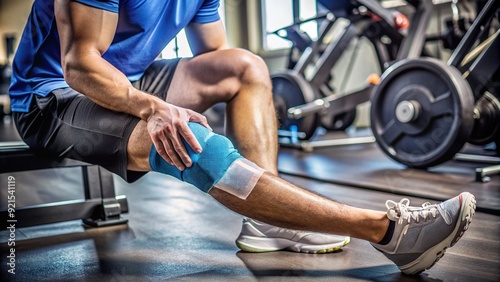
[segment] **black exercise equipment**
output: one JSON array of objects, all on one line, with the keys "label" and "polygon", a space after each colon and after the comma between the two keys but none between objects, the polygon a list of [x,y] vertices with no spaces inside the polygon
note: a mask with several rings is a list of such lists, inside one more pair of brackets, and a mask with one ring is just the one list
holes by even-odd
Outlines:
[{"label": "black exercise equipment", "polygon": [[[52,169],[72,167],[80,167],[83,179],[85,199],[72,201],[42,204],[24,207],[16,207],[15,209],[16,227],[24,227],[72,220],[81,219],[86,225],[96,227],[123,224],[129,222],[120,215],[128,212],[128,203],[126,197],[115,195],[113,177],[111,173],[98,166],[74,160],[42,155],[29,149],[23,142],[1,142],[0,147],[0,172],[4,173],[46,169]],[[8,210],[0,210],[0,230],[5,230],[9,221]],[[36,189],[36,187],[17,187],[17,189]]]},{"label": "black exercise equipment", "polygon": [[318,96],[315,89],[301,76],[293,72],[284,72],[280,73],[277,73],[272,76],[273,96],[274,104],[280,124],[280,129],[288,129],[297,128],[298,131],[305,133],[306,138],[310,138],[316,129],[318,121],[317,115],[310,115],[301,119],[291,119],[287,118],[289,108],[309,103],[315,100]]},{"label": "black exercise equipment", "polygon": [[[371,110],[371,126],[378,145],[391,158],[410,167],[421,168],[431,167],[452,159],[462,148],[466,142],[478,145],[483,145],[493,142],[499,143],[500,121],[500,70],[500,28],[491,28],[500,7],[500,1],[490,0],[486,4],[460,42],[447,63],[431,58],[407,59],[397,62],[383,73],[381,83],[374,89]],[[486,38],[482,43],[480,38]]]},{"label": "black exercise equipment", "polygon": [[399,61],[388,69],[382,78],[381,82],[376,88],[372,99],[371,126],[375,137],[381,149],[390,156],[396,158],[399,162],[412,167],[426,167],[435,165],[450,159],[462,148],[471,132],[473,121],[473,113],[474,101],[469,85],[463,80],[460,72],[454,68],[437,59],[431,58]]},{"label": "black exercise equipment", "polygon": [[[289,59],[289,69],[271,74],[273,90],[281,131],[296,130],[307,139],[311,138],[320,124],[325,128],[331,130],[343,130],[352,124],[356,115],[356,105],[369,101],[373,84],[366,82],[358,90],[351,93],[339,93],[330,87],[331,75],[331,70],[348,46],[361,37],[367,38],[374,47],[381,70],[385,69],[394,62],[404,58],[419,57],[422,53],[426,27],[432,11],[432,2],[423,0],[417,1],[408,1],[415,9],[406,36],[401,28],[407,27],[408,20],[397,11],[385,9],[376,0],[360,0],[356,1],[340,1],[331,7],[328,6],[331,1],[321,1],[331,9],[329,13],[321,15],[314,19],[320,23],[318,40],[313,41],[298,28],[299,24],[295,24],[273,32],[282,37],[290,40],[293,44]],[[338,29],[339,35],[333,40],[327,40],[334,28]],[[292,59],[295,53],[301,54],[297,60]],[[344,8],[344,13],[339,13],[340,8]],[[347,20],[339,22],[339,17]]]}]

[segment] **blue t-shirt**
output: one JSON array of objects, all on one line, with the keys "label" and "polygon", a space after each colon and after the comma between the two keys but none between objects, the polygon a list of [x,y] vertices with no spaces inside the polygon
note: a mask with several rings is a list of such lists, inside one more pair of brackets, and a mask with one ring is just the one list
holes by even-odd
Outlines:
[{"label": "blue t-shirt", "polygon": [[[131,82],[139,79],[147,68],[181,29],[191,22],[202,23],[214,22],[220,19],[218,12],[219,0],[72,0],[80,3],[119,14],[117,29],[113,40],[108,50],[103,54],[103,58],[125,74]],[[9,92],[12,112],[27,112],[34,94],[44,96],[56,89],[70,87],[64,80],[61,64],[60,44],[54,14],[54,0],[35,0],[13,62],[13,70]]]}]

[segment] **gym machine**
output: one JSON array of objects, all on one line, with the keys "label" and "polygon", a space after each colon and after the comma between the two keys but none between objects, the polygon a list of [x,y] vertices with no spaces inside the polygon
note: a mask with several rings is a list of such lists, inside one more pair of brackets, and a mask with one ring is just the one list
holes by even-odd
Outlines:
[{"label": "gym machine", "polygon": [[[0,142],[0,171],[4,173],[46,169],[61,169],[71,167],[79,167],[82,175],[85,199],[41,204],[23,207],[15,207],[15,218],[8,217],[11,213],[8,208],[0,211],[0,230],[5,230],[10,222],[15,222],[16,227],[25,227],[71,220],[81,219],[86,226],[99,227],[114,225],[125,224],[129,221],[121,216],[128,212],[128,201],[124,195],[115,195],[115,189],[112,174],[99,166],[61,157],[47,156],[32,150],[22,142]],[[36,187],[24,187],[27,188],[36,189]],[[8,195],[15,197],[14,193]]]},{"label": "gym machine", "polygon": [[[438,165],[453,158],[465,160],[480,159],[458,153],[467,142],[474,145],[496,144],[497,155],[500,155],[500,30],[498,22],[500,7],[500,1],[488,0],[452,54],[447,63],[434,58],[419,58],[415,54],[393,64],[382,74],[380,84],[375,87],[371,101],[371,127],[377,143],[384,153],[396,161],[412,168],[427,168]],[[478,169],[476,173],[478,181],[485,181],[487,176],[500,172],[500,157],[489,160],[498,165]]]},{"label": "gym machine", "polygon": [[[356,106],[369,100],[376,81],[367,82],[358,90],[351,93],[337,93],[329,85],[331,78],[331,70],[351,43],[361,37],[367,38],[374,47],[381,70],[385,70],[392,62],[422,53],[426,27],[432,11],[432,4],[427,1],[407,1],[416,8],[411,21],[397,11],[385,9],[378,1],[372,0],[342,1],[321,1],[330,11],[314,19],[320,22],[318,39],[313,41],[299,29],[297,24],[273,32],[293,42],[289,60],[289,69],[271,74],[275,106],[280,124],[280,135],[289,137],[293,141],[280,144],[295,147],[310,151],[314,148],[350,144],[370,143],[375,141],[373,136],[319,141],[309,141],[320,124],[328,130],[343,130],[352,124],[356,115]],[[332,30],[338,33],[332,41]],[[292,59],[298,52],[301,56],[296,60]],[[344,19],[340,24],[340,29],[338,23],[340,18]]]}]

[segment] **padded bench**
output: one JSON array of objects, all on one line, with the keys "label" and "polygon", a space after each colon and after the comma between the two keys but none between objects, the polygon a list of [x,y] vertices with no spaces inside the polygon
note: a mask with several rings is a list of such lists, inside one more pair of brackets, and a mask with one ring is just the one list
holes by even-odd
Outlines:
[{"label": "padded bench", "polygon": [[[115,195],[113,176],[110,172],[98,166],[70,159],[42,155],[33,151],[24,142],[0,142],[0,173],[17,172],[44,169],[51,169],[71,167],[80,167],[82,176],[85,199],[42,204],[15,208],[16,227],[24,227],[80,219],[87,225],[96,227],[120,224],[125,224],[129,221],[120,216],[124,213],[128,213],[128,205],[126,197]],[[8,210],[0,210],[0,230],[5,230],[7,226]],[[24,187],[16,186],[16,192],[20,189],[36,189],[36,187]],[[7,182],[3,186],[7,190]]]}]

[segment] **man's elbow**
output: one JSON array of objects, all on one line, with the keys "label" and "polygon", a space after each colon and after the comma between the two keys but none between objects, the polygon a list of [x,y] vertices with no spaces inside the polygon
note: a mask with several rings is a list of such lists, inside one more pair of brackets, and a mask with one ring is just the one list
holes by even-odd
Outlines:
[{"label": "man's elbow", "polygon": [[81,79],[82,69],[82,63],[77,59],[73,56],[69,55],[67,55],[63,57],[62,62],[62,69],[64,78],[66,82],[69,86],[73,88],[77,88],[77,82]]}]

